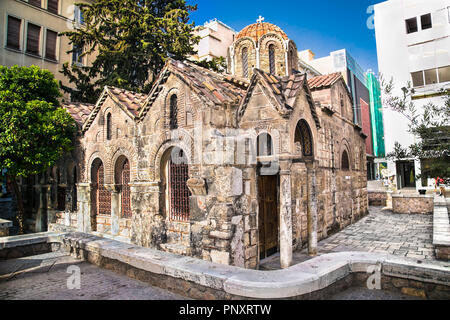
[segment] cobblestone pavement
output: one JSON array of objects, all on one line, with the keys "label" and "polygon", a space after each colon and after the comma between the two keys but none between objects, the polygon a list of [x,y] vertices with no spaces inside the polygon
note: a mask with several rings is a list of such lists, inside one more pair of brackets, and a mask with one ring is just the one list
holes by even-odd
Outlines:
[{"label": "cobblestone pavement", "polygon": [[354,286],[331,297],[329,300],[423,300],[420,298],[406,295],[399,293],[380,290],[370,290],[366,288],[355,287]]},{"label": "cobblestone pavement", "polygon": [[[156,287],[151,286],[143,282],[103,269],[91,264],[77,260],[61,252],[52,253],[0,262],[0,300],[183,300],[187,298]],[[71,274],[66,272],[69,265],[75,265],[81,268],[81,288],[71,290],[67,288],[67,281]]]},{"label": "cobblestone pavement", "polygon": [[[440,265],[450,266],[450,264],[436,260],[432,242],[433,228],[433,215],[403,214],[395,214],[390,211],[382,211],[380,207],[369,207],[369,214],[354,224],[318,243],[318,255],[335,252],[354,251],[376,252],[387,253],[407,258],[429,262]],[[262,263],[261,268],[267,270],[280,269],[278,254],[267,259]],[[298,264],[311,258],[307,254],[307,248],[293,253],[293,263]]]}]

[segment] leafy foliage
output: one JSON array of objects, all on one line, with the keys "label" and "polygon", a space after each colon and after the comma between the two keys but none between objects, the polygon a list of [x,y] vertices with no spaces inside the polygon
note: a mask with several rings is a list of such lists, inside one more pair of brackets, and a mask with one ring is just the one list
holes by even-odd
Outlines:
[{"label": "leafy foliage", "polygon": [[43,172],[50,167],[66,152],[72,148],[72,141],[76,127],[73,119],[67,111],[60,107],[58,99],[60,95],[58,84],[54,78],[53,74],[46,70],[41,70],[38,66],[24,67],[14,66],[10,68],[0,65],[0,168],[7,169],[7,174],[12,181],[18,204],[18,217],[20,233],[23,233],[23,207],[21,191],[17,184],[17,177],[26,177]]},{"label": "leafy foliage", "polygon": [[194,54],[194,45],[200,40],[192,34],[194,23],[189,24],[189,12],[197,10],[197,6],[187,5],[185,0],[97,0],[89,4],[77,4],[83,13],[85,23],[81,27],[61,34],[68,36],[74,48],[67,53],[76,51],[76,48],[84,48],[81,57],[88,55],[95,57],[91,65],[84,66],[64,64],[62,72],[75,87],[74,89],[62,85],[63,90],[71,94],[72,100],[94,103],[105,85],[115,86],[137,92],[149,93],[152,82],[163,67],[168,57],[181,60],[187,56]]},{"label": "leafy foliage", "polygon": [[421,176],[428,177],[435,177],[437,176],[450,177],[450,91],[441,90],[442,99],[442,103],[428,103],[419,109],[412,98],[416,92],[409,82],[406,87],[402,87],[403,96],[395,96],[393,93],[394,87],[392,78],[389,82],[382,81],[382,85],[385,95],[384,104],[393,110],[403,114],[409,122],[409,132],[419,138],[419,141],[407,147],[403,147],[396,141],[394,151],[387,156],[392,159],[419,158],[423,163]]}]

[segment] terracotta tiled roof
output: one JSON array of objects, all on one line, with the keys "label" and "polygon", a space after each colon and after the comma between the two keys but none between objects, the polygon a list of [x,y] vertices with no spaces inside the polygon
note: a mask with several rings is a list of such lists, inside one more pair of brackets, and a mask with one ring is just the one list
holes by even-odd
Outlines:
[{"label": "terracotta tiled roof", "polygon": [[125,107],[135,116],[137,116],[140,110],[149,96],[145,94],[141,94],[114,87],[107,87],[108,91],[112,95]]},{"label": "terracotta tiled roof", "polygon": [[168,59],[166,65],[163,69],[158,77],[140,114],[139,118],[142,120],[150,109],[152,105],[161,91],[164,84],[172,73],[188,85],[198,96],[206,102],[216,105],[233,104],[239,104],[245,93],[249,85],[248,80],[228,75],[223,75],[201,67],[193,63],[186,61],[181,62],[173,59]]},{"label": "terracotta tiled roof", "polygon": [[342,73],[333,73],[331,74],[314,77],[308,80],[308,84],[310,88],[312,91],[320,89],[329,87],[332,85],[342,77]]},{"label": "terracotta tiled roof", "polygon": [[292,108],[298,95],[298,93],[303,87],[305,76],[304,74],[295,74],[281,78],[267,73],[259,69],[255,69],[255,72],[259,73],[262,78],[266,83],[266,87],[270,89],[280,104],[280,105],[285,106]]},{"label": "terracotta tiled roof", "polygon": [[188,62],[183,62],[172,60],[168,63],[170,64],[169,68],[172,72],[176,72],[180,76],[187,80],[197,93],[207,98],[211,101],[219,105],[226,103],[238,103],[245,94],[245,86],[248,86],[248,83],[242,81],[241,83],[243,87],[240,87],[233,78],[222,75]]},{"label": "terracotta tiled roof", "polygon": [[91,104],[79,103],[72,102],[68,103],[64,103],[62,106],[66,109],[76,122],[80,129],[88,118],[90,114],[95,107],[96,106]]},{"label": "terracotta tiled roof", "polygon": [[288,37],[284,31],[282,30],[277,26],[270,23],[263,22],[261,23],[257,23],[250,25],[246,27],[236,36],[236,40],[241,39],[239,38],[249,37],[256,41],[256,42],[264,35],[268,33],[275,33],[281,36],[283,39],[288,40]]}]

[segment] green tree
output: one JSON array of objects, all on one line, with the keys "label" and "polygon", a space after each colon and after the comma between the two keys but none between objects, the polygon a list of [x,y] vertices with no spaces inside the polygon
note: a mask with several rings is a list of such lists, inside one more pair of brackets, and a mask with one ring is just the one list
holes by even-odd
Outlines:
[{"label": "green tree", "polygon": [[384,95],[384,104],[393,110],[398,112],[405,116],[409,123],[409,132],[419,138],[417,142],[409,146],[402,146],[396,141],[394,151],[387,155],[387,157],[395,160],[409,158],[418,158],[423,162],[421,173],[418,177],[443,177],[450,178],[450,90],[443,90],[439,93],[442,99],[442,103],[429,103],[419,108],[413,98],[415,91],[410,82],[402,90],[403,94],[400,97],[394,94],[393,78],[388,82],[382,80],[382,84]]},{"label": "green tree", "polygon": [[22,194],[17,182],[17,177],[26,177],[41,173],[54,164],[61,156],[72,148],[74,135],[76,131],[75,122],[65,109],[61,108],[58,99],[61,96],[57,82],[54,78],[53,74],[36,66],[26,67],[15,66],[11,67],[0,66],[0,168],[7,170],[8,177],[12,183],[17,202],[19,233],[23,233],[24,211]]},{"label": "green tree", "polygon": [[187,5],[185,0],[96,0],[89,4],[77,4],[83,13],[84,23],[79,28],[60,34],[68,37],[74,48],[67,53],[76,51],[83,47],[81,57],[88,55],[95,57],[91,65],[87,66],[65,63],[61,71],[76,88],[71,88],[61,84],[62,89],[71,94],[72,100],[77,101],[95,103],[105,85],[115,86],[137,92],[148,93],[154,80],[164,65],[168,57],[181,60],[195,53],[193,48],[200,38],[193,36],[194,23],[189,23],[189,12],[197,10],[197,6]]}]

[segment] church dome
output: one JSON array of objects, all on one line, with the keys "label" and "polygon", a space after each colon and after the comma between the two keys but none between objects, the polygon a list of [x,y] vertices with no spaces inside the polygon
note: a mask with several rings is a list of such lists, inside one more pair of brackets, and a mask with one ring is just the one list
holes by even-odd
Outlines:
[{"label": "church dome", "polygon": [[277,26],[273,24],[264,22],[259,22],[254,24],[253,24],[246,27],[236,36],[236,40],[246,37],[251,37],[256,43],[263,35],[270,33],[274,33],[278,35],[285,40],[289,40],[287,34]]}]

